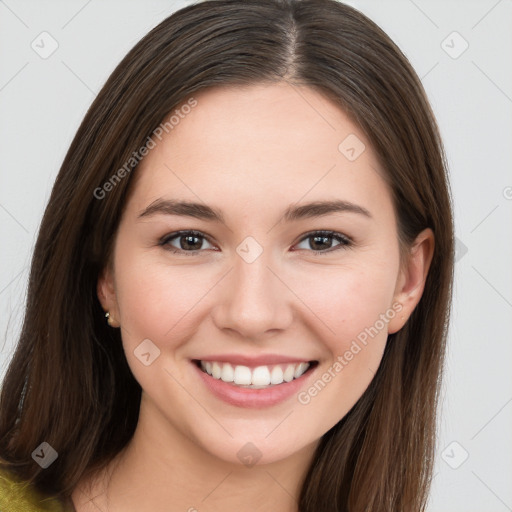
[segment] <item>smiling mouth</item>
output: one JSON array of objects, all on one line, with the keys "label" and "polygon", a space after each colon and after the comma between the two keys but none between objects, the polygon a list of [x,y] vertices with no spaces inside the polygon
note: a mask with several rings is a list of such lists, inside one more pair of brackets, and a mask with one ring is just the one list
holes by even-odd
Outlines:
[{"label": "smiling mouth", "polygon": [[269,365],[261,365],[253,368],[242,365],[233,365],[227,362],[194,360],[193,361],[200,370],[217,380],[221,380],[236,387],[255,389],[266,389],[288,383],[301,377],[317,366],[318,361],[312,361],[296,363],[289,363]]}]

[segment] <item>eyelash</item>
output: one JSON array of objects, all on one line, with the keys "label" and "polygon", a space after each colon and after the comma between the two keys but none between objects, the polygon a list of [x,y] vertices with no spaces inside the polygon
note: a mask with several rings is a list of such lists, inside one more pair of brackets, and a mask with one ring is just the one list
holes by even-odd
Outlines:
[{"label": "eyelash", "polygon": [[[309,250],[315,255],[321,256],[343,248],[351,248],[353,245],[353,241],[345,235],[333,231],[323,230],[308,232],[297,242],[300,243],[308,239],[316,236],[331,237],[341,243],[333,248],[322,250],[304,249]],[[169,234],[160,239],[159,244],[161,246],[175,254],[183,254],[189,256],[193,256],[202,251],[201,249],[188,251],[182,249],[178,249],[169,245],[172,240],[187,236],[194,236],[198,238],[204,239],[210,243],[207,236],[198,231],[190,230],[184,230],[175,232]]]}]

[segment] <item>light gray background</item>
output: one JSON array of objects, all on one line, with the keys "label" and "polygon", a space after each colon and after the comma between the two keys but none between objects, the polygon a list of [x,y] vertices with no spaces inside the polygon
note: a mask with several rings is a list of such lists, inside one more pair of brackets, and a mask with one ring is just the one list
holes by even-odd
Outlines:
[{"label": "light gray background", "polygon": [[[454,202],[458,252],[453,312],[440,424],[440,440],[429,512],[512,512],[512,380],[511,371],[512,278],[512,172],[512,0],[447,1],[407,0],[388,1],[362,0],[349,2],[378,23],[404,51],[421,77],[437,117],[448,154]],[[0,376],[4,373],[20,328],[31,253],[44,207],[63,158],[77,128],[93,98],[117,63],[146,32],[175,10],[191,2],[154,0],[136,1],[54,1],[0,0],[0,331],[1,335]],[[44,60],[31,48],[32,43],[42,45],[40,33],[46,31],[59,43],[56,51]],[[51,42],[48,38],[43,42],[47,50]]]}]

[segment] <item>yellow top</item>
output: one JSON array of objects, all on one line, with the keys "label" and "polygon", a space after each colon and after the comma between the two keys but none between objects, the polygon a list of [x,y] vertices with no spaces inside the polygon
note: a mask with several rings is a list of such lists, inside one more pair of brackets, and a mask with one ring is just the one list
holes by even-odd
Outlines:
[{"label": "yellow top", "polygon": [[21,481],[14,475],[4,469],[0,469],[0,512],[74,512],[74,507],[71,506],[66,508],[58,498],[50,498],[46,497],[40,493],[28,483]]}]

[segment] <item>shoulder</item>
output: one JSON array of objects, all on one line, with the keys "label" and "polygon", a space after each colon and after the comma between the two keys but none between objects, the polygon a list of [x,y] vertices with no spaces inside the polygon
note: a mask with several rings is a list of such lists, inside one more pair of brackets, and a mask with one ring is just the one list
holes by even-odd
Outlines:
[{"label": "shoulder", "polygon": [[59,500],[45,497],[41,494],[29,483],[21,481],[14,475],[10,472],[0,467],[0,511],[5,512],[71,512],[72,509],[65,508]]}]

